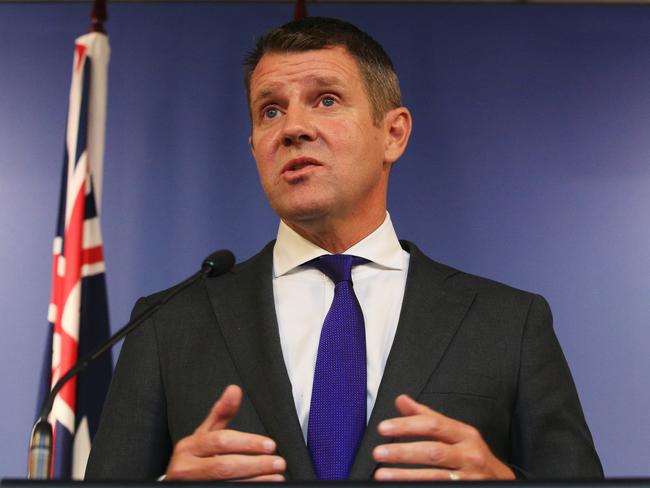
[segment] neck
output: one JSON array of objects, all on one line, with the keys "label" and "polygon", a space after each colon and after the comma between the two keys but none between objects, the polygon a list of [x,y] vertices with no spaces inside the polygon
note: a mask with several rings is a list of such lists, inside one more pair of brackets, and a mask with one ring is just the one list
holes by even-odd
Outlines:
[{"label": "neck", "polygon": [[342,253],[365,238],[373,232],[383,223],[386,216],[386,211],[384,208],[381,212],[371,218],[366,215],[361,219],[349,219],[344,222],[339,222],[330,220],[326,222],[321,221],[317,222],[294,222],[282,219],[286,225],[304,238],[323,249],[333,254],[337,254]]}]

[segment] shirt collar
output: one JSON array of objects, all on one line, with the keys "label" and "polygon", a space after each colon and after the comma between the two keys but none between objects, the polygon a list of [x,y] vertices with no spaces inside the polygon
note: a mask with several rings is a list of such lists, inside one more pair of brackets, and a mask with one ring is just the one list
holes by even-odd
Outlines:
[{"label": "shirt collar", "polygon": [[[391,221],[390,216],[387,211],[385,221],[374,231],[366,237],[345,251],[345,253],[364,258],[382,267],[397,270],[402,270],[404,266],[403,259],[403,252]],[[301,236],[280,220],[277,237],[273,253],[273,260],[274,278],[284,275],[302,264],[320,256],[331,253],[314,244]]]}]

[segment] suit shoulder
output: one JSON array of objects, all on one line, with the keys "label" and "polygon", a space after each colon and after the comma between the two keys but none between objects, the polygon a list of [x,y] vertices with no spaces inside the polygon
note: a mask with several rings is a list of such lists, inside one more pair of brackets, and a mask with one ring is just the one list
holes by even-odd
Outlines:
[{"label": "suit shoulder", "polygon": [[404,240],[403,246],[411,254],[411,266],[428,268],[430,273],[438,277],[440,285],[447,290],[467,291],[474,292],[481,296],[499,300],[506,300],[523,301],[528,303],[535,298],[545,301],[541,296],[535,293],[520,289],[498,281],[463,271],[453,267],[436,261],[428,257],[416,246]]},{"label": "suit shoulder", "polygon": [[[212,282],[227,281],[233,278],[233,276],[245,275],[257,273],[260,269],[268,265],[270,258],[272,261],[272,252],[275,241],[271,241],[258,253],[242,262],[235,264],[232,269],[218,276],[207,278]],[[159,300],[163,299],[168,295],[172,294],[180,288],[183,287],[184,281],[175,284],[167,288],[139,298],[136,304],[136,308],[155,303]],[[203,289],[202,280],[199,279],[185,290],[184,289],[183,294],[203,293]]]}]

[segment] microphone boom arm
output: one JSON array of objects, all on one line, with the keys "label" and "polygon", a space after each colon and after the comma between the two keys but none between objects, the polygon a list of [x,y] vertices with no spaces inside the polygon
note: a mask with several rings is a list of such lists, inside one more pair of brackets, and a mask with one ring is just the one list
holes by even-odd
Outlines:
[{"label": "microphone boom arm", "polygon": [[82,371],[93,361],[109,350],[120,340],[136,328],[176,295],[202,277],[217,276],[231,269],[235,261],[234,255],[229,251],[216,251],[203,261],[201,270],[197,272],[176,286],[151,307],[149,307],[132,319],[116,333],[85,357],[80,360],[57,381],[44,401],[39,416],[32,429],[29,458],[28,479],[50,479],[50,472],[52,452],[52,428],[49,422],[48,417],[57,394],[69,380]]}]

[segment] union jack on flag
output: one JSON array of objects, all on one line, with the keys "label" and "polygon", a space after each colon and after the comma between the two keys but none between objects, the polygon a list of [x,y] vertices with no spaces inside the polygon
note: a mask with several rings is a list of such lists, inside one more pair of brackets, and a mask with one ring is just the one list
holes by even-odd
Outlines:
[{"label": "union jack on flag", "polygon": [[[99,219],[102,185],[108,61],[110,53],[107,35],[95,31],[76,39],[69,104],[57,227],[53,248],[52,288],[48,314],[48,326],[49,343],[46,347],[38,406],[52,387],[78,360],[89,353],[110,335],[105,278],[105,268]],[[83,479],[92,437],[96,431],[99,417],[112,372],[112,361],[110,355],[106,355],[91,363],[86,370],[68,382],[56,397],[49,419],[53,430],[53,452],[51,474],[55,479]]]}]

